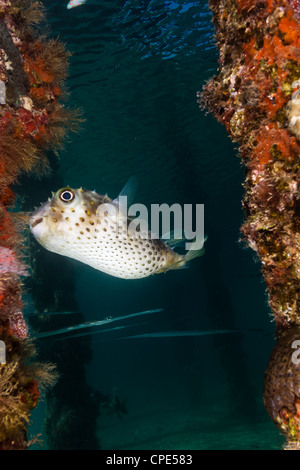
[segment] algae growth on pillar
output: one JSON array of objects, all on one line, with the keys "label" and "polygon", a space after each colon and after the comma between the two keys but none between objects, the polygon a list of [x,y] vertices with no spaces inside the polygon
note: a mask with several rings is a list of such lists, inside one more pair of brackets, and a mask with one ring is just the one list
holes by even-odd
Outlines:
[{"label": "algae growth on pillar", "polygon": [[[300,5],[298,1],[283,1],[211,0],[210,5],[213,13],[219,56],[219,74],[210,79],[199,94],[199,103],[213,114],[218,121],[225,125],[231,139],[239,144],[239,154],[245,169],[244,197],[242,202],[245,214],[245,220],[241,229],[243,238],[259,258],[266,287],[269,305],[277,326],[277,336],[280,340],[270,361],[266,375],[264,400],[271,418],[290,439],[299,439],[293,419],[298,420],[298,415],[300,391],[297,386],[297,366],[290,368],[285,367],[287,356],[291,359],[294,350],[285,344],[294,328],[300,324],[300,209],[299,182],[300,145],[299,120],[300,101],[298,97],[300,85],[300,15]],[[283,347],[284,353],[278,353]]]},{"label": "algae growth on pillar", "polygon": [[12,186],[22,174],[35,174],[39,176],[47,172],[49,165],[45,151],[51,149],[55,151],[60,146],[68,128],[72,127],[74,116],[59,100],[63,93],[63,87],[68,65],[68,54],[60,42],[45,37],[45,30],[42,25],[43,15],[42,3],[24,0],[0,0],[0,335],[1,345],[5,344],[5,358],[1,358],[0,371],[0,449],[27,449],[31,441],[27,432],[31,411],[39,400],[41,387],[54,384],[56,376],[53,365],[35,362],[35,349],[29,340],[28,329],[23,313],[23,278],[29,274],[22,258],[26,244],[24,231],[20,230],[26,226],[26,218],[23,220],[11,211],[15,197]]}]

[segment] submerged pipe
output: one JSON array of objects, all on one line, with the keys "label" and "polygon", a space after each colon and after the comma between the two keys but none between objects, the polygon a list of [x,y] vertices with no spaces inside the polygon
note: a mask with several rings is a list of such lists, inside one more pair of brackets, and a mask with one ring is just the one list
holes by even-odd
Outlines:
[{"label": "submerged pipe", "polygon": [[298,368],[285,366],[291,363],[294,351],[290,341],[300,325],[300,202],[299,189],[300,175],[299,171],[300,155],[300,101],[298,97],[300,86],[300,1],[294,0],[211,0],[210,5],[213,15],[219,52],[219,74],[210,79],[199,96],[199,103],[213,114],[219,122],[225,125],[231,139],[239,144],[239,151],[246,173],[244,199],[245,221],[241,229],[244,239],[260,258],[262,273],[266,284],[269,304],[275,319],[278,342],[272,355],[266,372],[264,398],[266,408],[274,422],[287,437],[288,446],[297,447],[300,437],[300,413],[299,409],[300,389],[295,385],[298,381]]}]

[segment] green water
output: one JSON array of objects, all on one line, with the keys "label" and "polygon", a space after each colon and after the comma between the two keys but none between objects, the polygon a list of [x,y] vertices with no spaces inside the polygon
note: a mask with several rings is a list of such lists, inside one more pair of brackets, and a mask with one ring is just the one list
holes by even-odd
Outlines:
[{"label": "green water", "polygon": [[[205,1],[113,1],[87,0],[86,4],[71,10],[66,9],[66,1],[44,0],[52,37],[59,36],[72,53],[68,86],[70,93],[69,105],[83,109],[85,120],[80,133],[71,136],[58,160],[52,157],[54,172],[48,179],[24,181],[22,189],[28,209],[46,200],[51,192],[65,185],[88,188],[115,198],[131,175],[138,176],[139,186],[135,201],[149,205],[153,203],[205,204],[206,255],[191,263],[189,268],[134,281],[113,278],[77,262],[41,250],[43,276],[29,288],[40,292],[40,301],[51,308],[54,296],[62,296],[66,309],[80,311],[80,321],[89,321],[163,307],[159,314],[126,323],[134,325],[123,331],[55,341],[52,337],[38,341],[43,357],[59,363],[64,377],[52,391],[52,401],[40,403],[33,415],[32,434],[38,433],[47,415],[49,425],[43,430],[44,448],[151,449],[272,449],[281,447],[282,439],[265,411],[262,399],[264,371],[274,343],[272,322],[258,262],[251,251],[239,243],[243,213],[241,207],[243,171],[236,149],[221,125],[198,107],[196,93],[217,70],[218,63],[210,12]],[[123,336],[163,331],[197,330],[238,329],[239,333],[210,336],[151,338],[121,340]],[[57,328],[76,322],[76,315],[65,315],[59,320],[46,320],[42,329]],[[102,396],[119,397],[127,412],[118,412]],[[86,436],[79,437],[80,426],[86,426],[85,416],[97,416]],[[36,307],[28,305],[28,314]]]}]

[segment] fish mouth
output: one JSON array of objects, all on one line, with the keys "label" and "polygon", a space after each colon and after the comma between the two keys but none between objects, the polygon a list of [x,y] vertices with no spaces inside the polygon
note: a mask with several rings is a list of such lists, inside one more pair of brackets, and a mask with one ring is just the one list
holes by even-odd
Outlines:
[{"label": "fish mouth", "polygon": [[31,223],[31,228],[33,228],[39,224],[43,221],[43,218],[41,217],[35,220]]}]

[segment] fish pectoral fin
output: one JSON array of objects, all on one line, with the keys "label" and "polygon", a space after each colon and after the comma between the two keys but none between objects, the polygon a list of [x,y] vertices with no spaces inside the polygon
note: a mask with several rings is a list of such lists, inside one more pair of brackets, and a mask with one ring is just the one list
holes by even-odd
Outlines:
[{"label": "fish pectoral fin", "polygon": [[175,230],[163,234],[161,238],[166,242],[168,246],[173,247],[177,247],[175,246],[181,245],[187,241],[187,240],[184,236],[178,237]]},{"label": "fish pectoral fin", "polygon": [[162,270],[158,272],[160,272],[169,271],[167,270],[183,269],[188,267],[187,264],[187,262],[185,258],[185,254],[184,256],[182,256],[176,261],[175,262],[168,265]]}]

